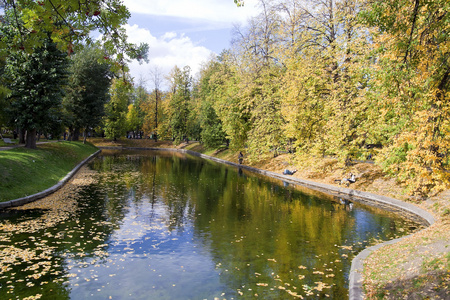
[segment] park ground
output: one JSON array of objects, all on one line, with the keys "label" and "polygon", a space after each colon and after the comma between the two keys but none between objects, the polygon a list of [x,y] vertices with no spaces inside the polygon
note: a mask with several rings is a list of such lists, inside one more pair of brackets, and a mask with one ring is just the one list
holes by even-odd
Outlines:
[{"label": "park ground", "polygon": [[[244,158],[244,164],[273,172],[282,173],[284,169],[298,170],[293,176],[299,178],[329,184],[337,184],[335,180],[347,177],[350,172],[356,175],[357,180],[349,187],[354,189],[395,198],[403,201],[410,202],[430,212],[434,215],[436,222],[427,228],[404,239],[393,245],[385,246],[371,254],[365,262],[364,279],[365,292],[368,299],[450,299],[450,190],[444,191],[426,199],[419,199],[408,196],[402,186],[393,178],[385,176],[379,167],[369,162],[359,162],[345,167],[332,158],[314,158],[300,161],[296,160],[292,154],[281,154],[276,157],[272,156],[264,160],[254,161]],[[212,150],[205,149],[201,144],[194,142],[187,144],[174,145],[170,142],[162,141],[124,139],[115,141],[96,138],[87,140],[98,147],[139,147],[182,148],[202,153],[237,163],[238,153],[228,149]],[[43,163],[43,171],[50,165]],[[55,148],[44,144],[44,148]],[[40,162],[32,160],[34,165]]]},{"label": "park ground", "polygon": [[[401,184],[394,179],[386,176],[378,166],[369,162],[361,162],[345,167],[332,158],[324,158],[310,159],[307,163],[295,161],[293,154],[282,154],[265,160],[250,162],[246,159],[244,163],[254,167],[274,172],[282,173],[284,169],[297,170],[293,177],[329,184],[339,184],[335,181],[347,177],[350,172],[356,175],[357,181],[349,188],[386,196],[412,203],[430,212],[434,215],[436,222],[431,226],[402,240],[394,245],[385,246],[371,254],[365,262],[364,279],[365,294],[368,299],[450,299],[450,190],[444,191],[427,199],[419,199],[408,196]],[[188,144],[184,143],[176,146],[169,142],[156,142],[149,140],[123,140],[116,142],[92,138],[91,142],[100,147],[174,147],[187,149],[230,161],[237,162],[238,153],[230,150],[208,150],[203,148],[201,144],[194,142]]]}]

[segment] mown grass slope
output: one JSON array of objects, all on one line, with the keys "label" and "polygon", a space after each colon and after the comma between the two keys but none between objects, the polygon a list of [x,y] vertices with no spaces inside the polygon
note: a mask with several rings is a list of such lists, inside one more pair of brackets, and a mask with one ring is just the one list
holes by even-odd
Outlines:
[{"label": "mown grass slope", "polygon": [[96,151],[96,147],[89,143],[85,144],[81,142],[56,142],[52,143],[40,144],[36,150],[19,147],[4,151],[0,151],[0,202],[15,199],[40,192],[54,185],[65,176],[80,162]]}]

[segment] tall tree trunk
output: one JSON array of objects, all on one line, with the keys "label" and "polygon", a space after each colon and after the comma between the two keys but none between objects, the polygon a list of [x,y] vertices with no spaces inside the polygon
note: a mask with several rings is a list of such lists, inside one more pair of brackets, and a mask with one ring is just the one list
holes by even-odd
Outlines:
[{"label": "tall tree trunk", "polygon": [[79,141],[80,131],[80,129],[79,128],[75,128],[73,131],[72,141]]},{"label": "tall tree trunk", "polygon": [[32,130],[27,130],[27,135],[26,140],[25,147],[31,149],[35,149],[37,148],[36,143],[36,133],[37,133],[36,129],[30,129]]},{"label": "tall tree trunk", "polygon": [[157,142],[157,136],[158,118],[158,89],[155,89],[155,114],[154,119],[155,123],[154,136],[154,141]]},{"label": "tall tree trunk", "polygon": [[84,129],[84,133],[83,144],[86,144],[87,136],[87,129]]},{"label": "tall tree trunk", "polygon": [[25,131],[22,127],[20,130],[19,128],[19,144],[25,144]]}]

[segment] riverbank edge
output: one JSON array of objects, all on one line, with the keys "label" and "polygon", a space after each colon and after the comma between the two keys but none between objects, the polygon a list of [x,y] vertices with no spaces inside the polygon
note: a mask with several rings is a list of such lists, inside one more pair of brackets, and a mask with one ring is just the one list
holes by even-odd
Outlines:
[{"label": "riverbank edge", "polygon": [[62,179],[58,183],[51,187],[41,192],[31,195],[24,197],[3,202],[0,202],[0,209],[4,209],[7,208],[20,206],[38,200],[47,196],[55,192],[65,185],[76,173],[81,167],[98,155],[101,151],[101,148],[81,162],[76,166]]},{"label": "riverbank edge", "polygon": [[[294,184],[298,184],[314,190],[322,192],[353,201],[399,214],[416,221],[427,227],[435,223],[435,218],[431,213],[413,204],[392,198],[375,194],[327,184],[297,178],[240,164],[214,157],[190,150],[174,148],[131,147],[99,147],[100,149],[123,150],[137,150],[168,151],[179,152],[187,154],[220,163],[236,167],[255,173],[260,174]],[[364,260],[374,251],[386,245],[394,244],[412,235],[413,234],[378,244],[365,249],[358,254],[352,261],[349,277],[349,300],[361,300],[365,298],[363,286],[363,276]]]}]

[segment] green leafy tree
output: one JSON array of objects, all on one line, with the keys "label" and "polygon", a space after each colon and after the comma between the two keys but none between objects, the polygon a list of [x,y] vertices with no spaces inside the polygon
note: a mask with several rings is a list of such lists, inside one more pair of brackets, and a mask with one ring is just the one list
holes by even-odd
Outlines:
[{"label": "green leafy tree", "polygon": [[79,138],[75,133],[80,131],[84,132],[84,141],[86,141],[87,131],[92,129],[99,125],[104,114],[104,106],[110,97],[108,93],[112,75],[109,64],[104,61],[100,48],[95,47],[88,47],[70,57],[72,62],[69,70],[70,74],[68,82],[66,96],[63,101],[65,113],[65,121],[70,130],[70,134],[75,141]]},{"label": "green leafy tree", "polygon": [[[158,136],[158,139],[163,140],[168,140],[173,139],[172,128],[171,130],[170,123],[171,109],[170,104],[171,92],[167,91],[161,94],[161,100],[158,106],[158,127],[156,128]],[[148,106],[151,112],[150,114],[146,114],[146,118],[148,117],[149,123],[147,124],[152,124],[154,121],[154,116],[153,112],[155,111],[153,107],[154,103],[153,99],[157,99],[154,97],[154,93],[152,93],[149,99]]]},{"label": "green leafy tree", "polygon": [[199,118],[201,130],[201,140],[207,148],[216,148],[222,145],[226,139],[226,135],[222,127],[222,123],[217,114],[214,107],[214,93],[215,87],[211,77],[212,77],[214,73],[218,72],[220,68],[220,63],[214,58],[212,58],[204,65],[200,73],[200,80],[197,87],[200,106],[199,113]]},{"label": "green leafy tree", "polygon": [[245,142],[249,158],[258,159],[281,146],[284,142],[282,131],[283,119],[280,112],[280,98],[276,93],[279,86],[281,64],[279,65],[276,51],[280,42],[278,31],[280,23],[273,1],[259,0],[261,13],[250,20],[248,28],[244,30],[237,28],[235,34],[233,54],[240,57],[233,63],[239,79],[236,103],[238,107],[246,116],[242,116],[246,124],[241,130],[245,130],[247,136]]},{"label": "green leafy tree", "polygon": [[[66,51],[70,55],[73,51],[92,43],[91,31],[97,30],[101,35],[101,42],[116,71],[121,70],[125,72],[128,59],[137,59],[141,61],[147,60],[148,44],[142,44],[138,46],[128,43],[124,26],[131,14],[121,1],[115,0],[88,0],[84,1],[72,0],[46,0],[40,1],[18,0],[3,0],[1,6],[11,18],[9,24],[15,29],[8,42],[2,41],[0,48],[15,51],[24,50],[29,52],[33,49],[42,45],[49,34],[51,39],[57,44],[59,49]],[[2,55],[7,55],[7,51],[2,51]]]},{"label": "green leafy tree", "polygon": [[60,120],[61,116],[58,116],[63,95],[63,85],[66,83],[68,62],[67,63],[66,54],[57,49],[56,44],[48,37],[40,47],[35,48],[32,53],[21,51],[11,53],[7,58],[5,71],[8,78],[8,87],[11,91],[10,100],[11,101],[9,113],[15,124],[27,132],[26,145],[27,148],[36,148],[36,134],[38,130],[44,129],[51,124]]},{"label": "green leafy tree", "polygon": [[126,80],[120,79],[113,79],[112,84],[110,88],[110,100],[105,105],[104,128],[106,137],[116,140],[121,137],[125,135],[126,131],[126,117],[128,110],[128,104],[130,100],[131,96],[131,86]]},{"label": "green leafy tree", "polygon": [[222,128],[222,122],[218,117],[212,104],[208,102],[203,102],[200,116],[201,122],[201,140],[207,148],[217,148],[225,143],[226,136]]},{"label": "green leafy tree", "polygon": [[56,43],[57,47],[70,55],[74,52],[92,43],[91,32],[96,29],[101,35],[101,42],[104,52],[104,57],[109,63],[114,72],[121,72],[124,78],[127,71],[126,64],[132,59],[147,61],[148,44],[142,44],[138,46],[128,43],[123,25],[125,24],[130,15],[127,9],[119,0],[89,0],[81,2],[74,0],[65,1],[57,0],[34,1],[22,0],[4,0],[0,5],[5,14],[2,20],[2,28],[8,27],[8,30],[2,30],[0,37],[0,57],[8,57],[12,53],[26,53],[31,54],[37,49],[44,46],[48,39]]},{"label": "green leafy tree", "polygon": [[191,71],[190,67],[185,66],[182,70],[175,66],[170,76],[171,82],[171,93],[168,104],[170,121],[169,125],[175,142],[178,143],[189,137],[189,118],[191,106],[191,97],[192,77],[190,73]]},{"label": "green leafy tree", "polygon": [[229,145],[232,150],[238,150],[243,149],[247,140],[248,132],[251,126],[249,104],[243,96],[240,84],[242,80],[240,75],[237,71],[236,67],[233,63],[231,52],[224,52],[219,59],[220,64],[217,72],[213,73],[209,81],[212,91],[210,94],[212,103],[216,113],[222,123],[222,128],[226,135],[226,137],[229,141]]},{"label": "green leafy tree", "polygon": [[128,107],[128,111],[126,117],[126,125],[127,131],[131,131],[133,134],[133,138],[136,138],[137,134],[139,134],[141,131],[143,120],[140,115],[140,110],[139,106],[134,104],[130,104]]},{"label": "green leafy tree", "polygon": [[8,121],[9,120],[7,112],[9,104],[9,101],[7,100],[7,96],[9,92],[8,88],[5,86],[0,84],[0,132],[3,125],[4,126]]},{"label": "green leafy tree", "polygon": [[267,67],[254,82],[251,96],[254,104],[252,109],[250,121],[252,125],[248,135],[248,153],[259,159],[273,150],[275,156],[278,154],[278,149],[286,144],[286,139],[283,135],[283,129],[284,120],[281,113],[281,103],[279,95],[277,94],[279,87],[279,71],[277,67],[269,68]]},{"label": "green leafy tree", "polygon": [[283,134],[289,143],[293,143],[299,154],[304,155],[331,154],[337,156],[342,162],[367,153],[363,147],[366,143],[373,143],[374,137],[367,131],[371,128],[367,125],[367,112],[371,102],[364,98],[370,76],[369,68],[372,63],[369,55],[371,39],[370,32],[367,27],[357,22],[362,3],[357,0],[341,0],[312,1],[315,5],[308,5],[309,1],[293,1],[283,1],[281,5],[275,7],[278,15],[276,19],[279,24],[276,28],[278,44],[274,55],[283,67],[283,73],[279,74],[281,86],[278,90],[281,106]]}]

